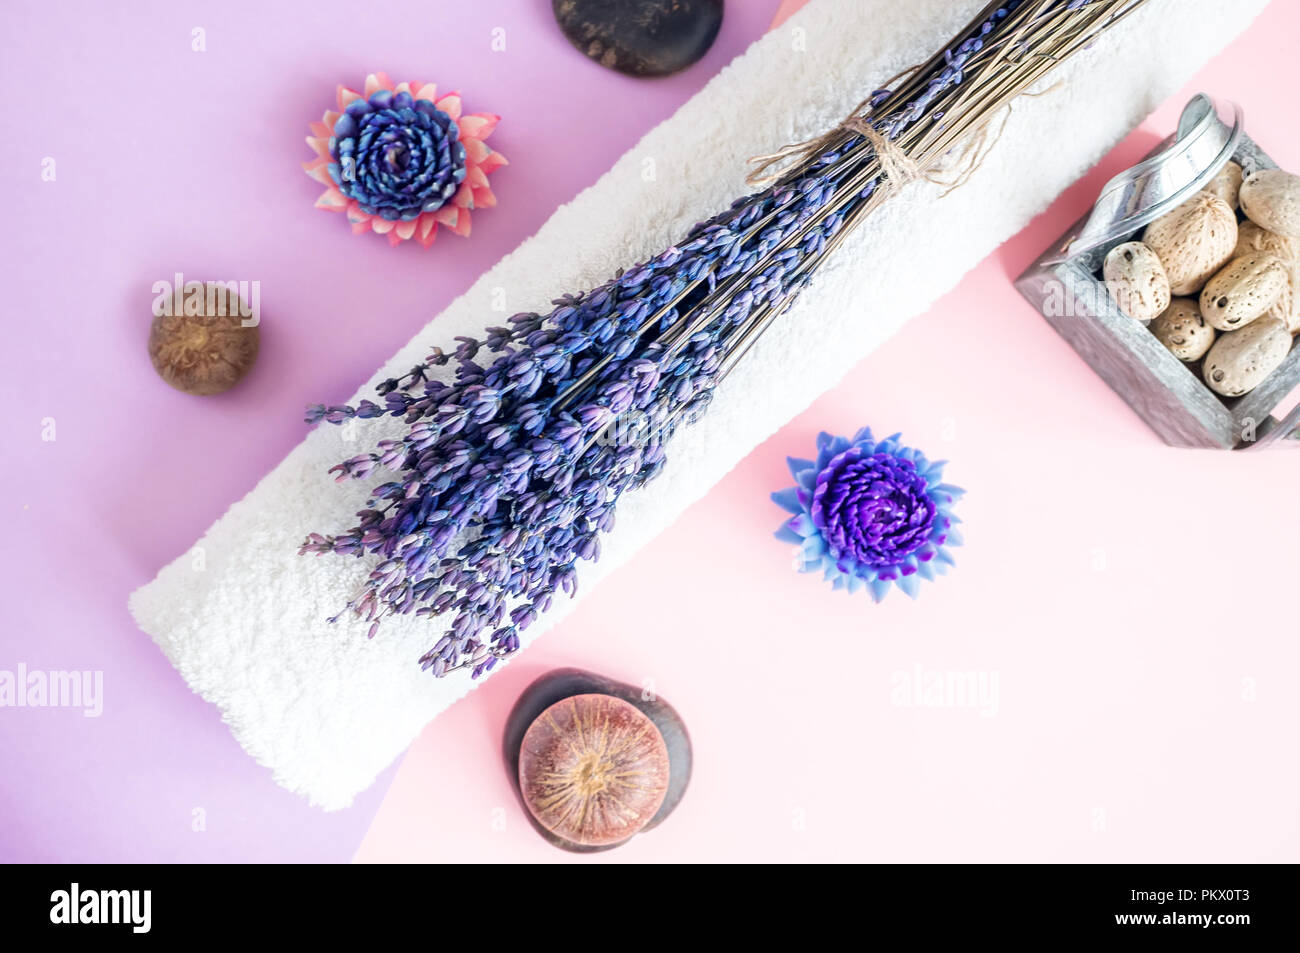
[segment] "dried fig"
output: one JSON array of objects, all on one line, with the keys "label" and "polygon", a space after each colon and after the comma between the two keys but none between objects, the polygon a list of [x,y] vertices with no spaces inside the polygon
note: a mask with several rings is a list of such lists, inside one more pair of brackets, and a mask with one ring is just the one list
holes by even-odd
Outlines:
[{"label": "dried fig", "polygon": [[594,852],[618,846],[636,834],[654,827],[668,816],[683,796],[691,771],[691,744],[681,718],[671,706],[657,697],[646,699],[640,689],[576,669],[558,669],[538,679],[521,694],[507,721],[503,749],[510,777],[535,828],[552,844],[574,852]]}]

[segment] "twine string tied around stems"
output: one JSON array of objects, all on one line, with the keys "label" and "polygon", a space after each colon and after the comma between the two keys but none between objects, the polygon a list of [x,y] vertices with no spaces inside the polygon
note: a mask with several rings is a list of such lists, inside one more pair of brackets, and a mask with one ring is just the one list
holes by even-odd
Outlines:
[{"label": "twine string tied around stems", "polygon": [[[746,176],[747,185],[764,187],[778,181],[789,169],[783,165],[785,159],[797,157],[796,165],[811,161],[838,145],[842,132],[847,131],[862,136],[870,143],[887,183],[884,187],[897,189],[918,178],[945,187],[942,197],[965,184],[978,170],[1001,137],[1011,113],[1011,101],[1007,103],[978,128],[976,133],[948,154],[953,160],[944,164],[942,155],[927,162],[919,161],[873,125],[870,119],[872,101],[878,94],[874,93],[855,107],[846,118],[826,133],[809,139],[788,144],[772,153],[753,156],[748,161],[756,167]],[[1022,94],[1035,97],[1051,93],[1062,85],[1061,80],[1042,90]],[[913,66],[891,79],[889,85],[919,68]]]}]

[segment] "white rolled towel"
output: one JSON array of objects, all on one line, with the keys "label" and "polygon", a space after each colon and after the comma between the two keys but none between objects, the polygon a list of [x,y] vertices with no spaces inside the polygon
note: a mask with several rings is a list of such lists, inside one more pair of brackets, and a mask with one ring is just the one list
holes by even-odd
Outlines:
[{"label": "white rolled towel", "polygon": [[[910,318],[924,311],[999,244],[1022,228],[1262,10],[1266,0],[1152,0],[1132,17],[1049,77],[1045,95],[1019,99],[994,146],[968,183],[945,197],[931,184],[914,182],[884,204],[835,254],[789,312],[771,329],[720,389],[705,419],[674,437],[666,470],[649,486],[626,496],[599,564],[582,566],[584,591],[668,525],[752,449],[813,401]],[[203,570],[184,554],[131,596],[130,610],[196,692],[217,705],[240,744],[285,786],[327,809],[343,808],[403,751],[429,721],[471,689],[462,672],[437,681],[415,663],[438,636],[437,623],[402,617],[386,619],[377,638],[367,641],[365,623],[325,623],[357,591],[368,561],[295,554],[306,532],[346,529],[365,498],[358,484],[335,485],[326,469],[363,449],[357,443],[395,434],[401,422],[384,419],[348,429],[321,425],[202,536]],[[492,270],[377,371],[356,397],[373,396],[374,385],[419,363],[430,347],[500,321],[481,307],[496,287],[510,287],[515,309],[544,311],[557,295],[591,287],[674,242],[690,227],[746,192],[747,159],[831,128],[872,89],[932,54],[977,13],[984,0],[816,0],[785,25],[761,39]],[[548,617],[528,630],[526,644],[564,616],[572,603],[561,597]]]}]

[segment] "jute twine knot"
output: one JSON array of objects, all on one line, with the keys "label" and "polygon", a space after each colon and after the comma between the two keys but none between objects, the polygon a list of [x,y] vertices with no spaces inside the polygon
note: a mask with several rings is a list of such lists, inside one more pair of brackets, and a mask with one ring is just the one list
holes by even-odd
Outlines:
[{"label": "jute twine knot", "polygon": [[863,136],[872,146],[879,161],[882,174],[899,187],[918,178],[927,177],[928,173],[907,152],[878,130],[866,119],[856,116],[851,116],[842,122],[840,126]]},{"label": "jute twine knot", "polygon": [[[837,146],[840,132],[845,130],[860,135],[869,142],[878,160],[883,181],[880,188],[897,189],[918,178],[945,187],[941,197],[962,186],[978,171],[987,156],[1000,139],[1011,113],[1011,101],[1007,103],[979,127],[978,131],[944,155],[938,156],[923,164],[874,126],[863,114],[872,101],[869,97],[856,106],[846,118],[826,133],[806,140],[789,144],[772,153],[753,156],[748,161],[756,167],[746,176],[746,183],[754,187],[764,187],[777,181],[786,173],[785,160],[796,156],[800,162],[809,161]],[[1062,86],[1062,80],[1040,91],[1022,94],[1034,97],[1045,95]],[[890,80],[889,85],[918,68],[912,67]]]}]

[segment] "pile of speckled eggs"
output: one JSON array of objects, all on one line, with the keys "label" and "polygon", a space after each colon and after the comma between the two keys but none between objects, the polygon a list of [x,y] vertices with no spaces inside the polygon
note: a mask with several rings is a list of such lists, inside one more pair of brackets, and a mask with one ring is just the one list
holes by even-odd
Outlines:
[{"label": "pile of speckled eggs", "polygon": [[1209,388],[1226,398],[1238,397],[1252,391],[1283,363],[1300,328],[1300,177],[1278,169],[1261,169],[1243,178],[1242,166],[1229,161],[1201,192],[1147,226],[1141,240],[1115,246],[1104,259],[1103,276],[1108,292],[1122,312],[1143,323],[1172,354],[1190,365],[1200,364],[1200,373]]}]

